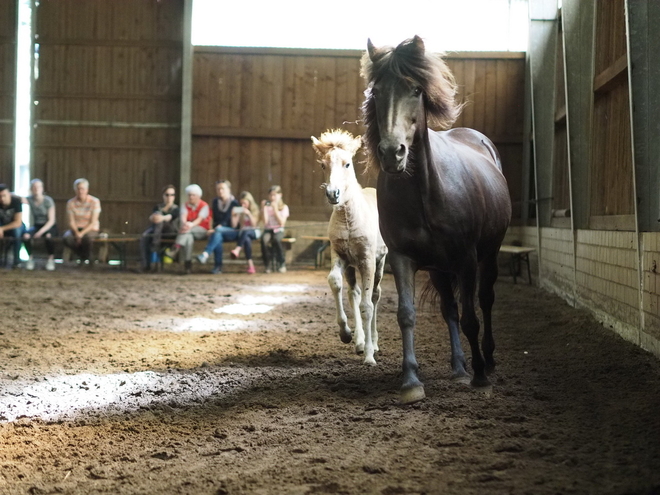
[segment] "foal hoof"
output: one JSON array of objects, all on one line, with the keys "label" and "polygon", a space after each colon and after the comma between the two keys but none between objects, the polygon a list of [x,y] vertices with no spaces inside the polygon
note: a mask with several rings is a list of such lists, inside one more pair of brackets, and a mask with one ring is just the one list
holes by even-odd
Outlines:
[{"label": "foal hoof", "polygon": [[372,366],[376,366],[377,364],[373,356],[369,356],[371,357],[365,357],[365,358],[363,362],[364,364]]},{"label": "foal hoof", "polygon": [[352,340],[352,335],[350,331],[351,330],[340,330],[339,334],[340,336],[341,341],[346,344],[350,343]]},{"label": "foal hoof", "polygon": [[421,385],[401,390],[400,395],[401,403],[405,405],[414,403],[423,400],[425,397],[424,387]]}]

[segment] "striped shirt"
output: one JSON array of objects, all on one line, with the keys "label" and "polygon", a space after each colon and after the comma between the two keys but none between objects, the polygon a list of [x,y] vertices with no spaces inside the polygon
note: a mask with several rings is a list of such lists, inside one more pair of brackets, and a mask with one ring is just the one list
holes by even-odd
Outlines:
[{"label": "striped shirt", "polygon": [[[74,222],[78,229],[83,229],[90,225],[92,218],[94,212],[101,212],[101,207],[100,200],[92,195],[88,195],[85,201],[80,201],[75,197],[67,201],[67,214],[73,214]],[[92,230],[98,231],[100,227],[98,220],[92,227]]]}]

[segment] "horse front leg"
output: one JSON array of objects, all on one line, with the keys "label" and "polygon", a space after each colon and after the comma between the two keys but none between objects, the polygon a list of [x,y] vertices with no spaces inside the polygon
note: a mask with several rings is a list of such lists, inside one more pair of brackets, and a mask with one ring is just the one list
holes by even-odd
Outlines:
[{"label": "horse front leg", "polygon": [[467,366],[464,353],[460,341],[459,316],[458,307],[455,297],[452,283],[454,275],[433,271],[429,272],[431,280],[441,299],[441,312],[449,330],[451,349],[451,362],[452,372],[451,379],[460,382],[469,383],[470,377],[466,369]]},{"label": "horse front leg", "polygon": [[479,291],[479,303],[482,311],[484,326],[484,334],[482,340],[482,346],[485,362],[485,371],[488,376],[494,371],[496,364],[494,358],[495,343],[492,328],[492,308],[495,299],[494,286],[498,276],[497,255],[493,256],[489,256],[481,262]]},{"label": "horse front leg", "polygon": [[393,272],[398,295],[398,301],[397,320],[402,334],[403,354],[403,382],[400,392],[400,396],[402,404],[409,404],[422,400],[425,396],[424,387],[417,375],[418,367],[414,349],[414,335],[416,312],[414,304],[415,290],[414,282],[417,265],[409,258],[397,253],[389,252],[389,258],[391,267]]},{"label": "horse front leg", "polygon": [[362,296],[360,304],[360,312],[364,329],[366,329],[365,336],[364,359],[364,364],[377,365],[374,356],[374,346],[372,337],[372,333],[374,314],[374,306],[372,298],[374,287],[375,259],[366,259],[360,265],[360,271],[362,290]]},{"label": "horse front leg", "polygon": [[355,350],[356,354],[363,354],[365,347],[365,336],[360,311],[361,290],[357,282],[355,268],[346,264],[345,273],[346,279],[349,286],[348,293],[349,303],[353,312],[355,323]]},{"label": "horse front leg", "polygon": [[462,311],[462,315],[460,321],[461,327],[469,342],[472,353],[473,378],[471,383],[474,388],[482,388],[490,386],[490,382],[486,376],[485,369],[485,362],[482,356],[479,344],[479,321],[475,311],[475,294],[477,271],[476,252],[473,259],[469,260],[459,276],[459,281],[461,293]]},{"label": "horse front leg", "polygon": [[339,331],[340,339],[345,343],[350,343],[352,339],[351,331],[348,325],[347,318],[343,306],[342,292],[343,286],[343,278],[344,264],[340,258],[333,252],[332,255],[332,267],[327,279],[335,300],[337,316],[337,323],[339,327]]}]

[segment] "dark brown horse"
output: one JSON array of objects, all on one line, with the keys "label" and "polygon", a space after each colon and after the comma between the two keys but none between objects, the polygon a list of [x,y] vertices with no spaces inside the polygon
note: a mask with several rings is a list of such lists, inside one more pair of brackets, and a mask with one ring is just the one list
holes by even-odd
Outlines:
[{"label": "dark brown horse", "polygon": [[[380,164],[377,188],[381,232],[387,246],[399,298],[397,317],[403,339],[403,383],[400,397],[404,404],[425,398],[424,389],[417,375],[418,367],[414,350],[415,307],[415,275],[418,270],[426,270],[441,299],[441,310],[450,332],[452,377],[464,381],[468,375],[459,336],[459,312],[453,289],[459,288],[461,305],[460,325],[468,340],[472,351],[473,387],[490,387],[487,375],[495,368],[491,313],[494,297],[493,287],[497,277],[497,255],[511,217],[511,203],[498,152],[492,142],[484,135],[472,129],[460,128],[438,132],[429,129],[428,124],[449,128],[461,111],[461,106],[455,102],[456,86],[452,75],[441,57],[425,52],[424,42],[417,36],[396,46],[375,48],[369,39],[367,52],[362,61],[362,73],[368,84],[363,108],[366,130],[364,140],[371,160]],[[484,319],[483,357],[479,345],[479,322],[474,307],[477,282],[479,301]]]}]

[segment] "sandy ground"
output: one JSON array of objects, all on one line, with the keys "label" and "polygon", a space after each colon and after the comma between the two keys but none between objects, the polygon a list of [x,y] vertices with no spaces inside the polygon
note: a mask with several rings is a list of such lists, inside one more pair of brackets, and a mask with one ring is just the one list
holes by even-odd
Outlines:
[{"label": "sandy ground", "polygon": [[418,312],[417,353],[428,398],[411,406],[399,406],[401,344],[396,319],[396,295],[391,275],[386,275],[380,313],[380,349],[377,367],[365,367],[351,346],[339,342],[332,298],[325,282],[326,272],[300,268],[286,274],[138,275],[111,268],[91,270],[58,267],[57,272],[0,272],[2,314],[0,332],[0,494],[118,494],[354,494],[660,494],[660,363],[552,295],[504,277],[498,282],[494,319],[498,367],[490,396],[449,381],[449,349],[446,328],[437,312],[428,307]]}]

